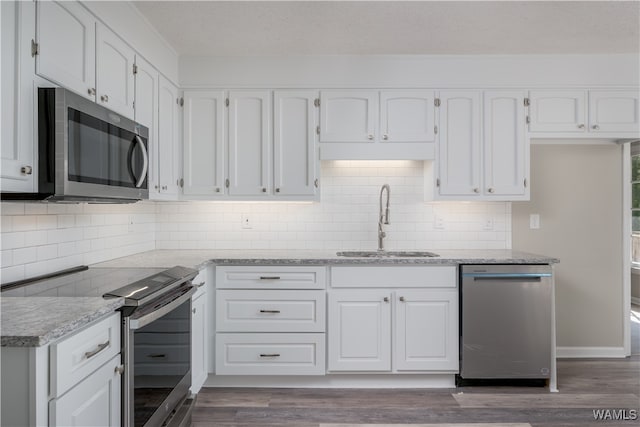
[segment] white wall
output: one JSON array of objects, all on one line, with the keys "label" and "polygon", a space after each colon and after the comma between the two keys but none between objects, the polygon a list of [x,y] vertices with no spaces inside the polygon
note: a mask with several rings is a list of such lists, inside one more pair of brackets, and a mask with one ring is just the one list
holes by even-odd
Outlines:
[{"label": "white wall", "polygon": [[[562,141],[555,141],[558,145],[531,145],[531,201],[512,203],[513,249],[540,253],[561,259],[555,268],[556,294],[557,343],[559,356],[623,356],[623,300],[623,256],[623,241],[622,224],[623,213],[622,194],[622,147],[612,143],[605,145],[562,145]],[[540,214],[540,229],[529,229],[529,216],[533,213]]]},{"label": "white wall", "polygon": [[0,281],[4,283],[35,276],[79,265],[86,265],[144,251],[155,249],[155,203],[143,202],[130,205],[51,204],[41,203],[15,203],[1,202],[0,207],[2,220],[0,237],[1,257]]},{"label": "white wall", "polygon": [[640,82],[640,63],[638,55],[433,55],[429,56],[411,55],[371,55],[367,56],[333,55],[322,55],[271,57],[199,57],[181,56],[179,65],[180,83],[182,87],[269,87],[273,88],[306,87],[322,88],[327,87],[425,87],[448,88],[518,87],[529,88],[543,87],[610,86],[637,86]]},{"label": "white wall", "polygon": [[[323,161],[321,168],[321,203],[244,203],[190,202],[158,204],[157,249],[191,248],[204,249],[325,249],[329,250],[352,249],[376,250],[379,193],[382,184],[389,183],[391,188],[391,224],[385,227],[388,233],[384,243],[388,249],[505,249],[511,246],[510,203],[500,202],[483,203],[443,202],[424,203],[423,162],[413,161]],[[244,213],[248,215],[253,229],[241,229],[241,217]],[[433,222],[436,214],[443,219],[444,229],[436,229]],[[493,222],[493,230],[483,230],[487,218]]]}]

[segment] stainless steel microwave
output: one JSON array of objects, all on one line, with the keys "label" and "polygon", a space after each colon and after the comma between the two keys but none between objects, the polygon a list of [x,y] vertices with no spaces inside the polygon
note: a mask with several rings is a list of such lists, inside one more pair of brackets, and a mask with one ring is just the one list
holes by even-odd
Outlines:
[{"label": "stainless steel microwave", "polygon": [[148,198],[148,139],[149,129],[63,88],[38,88],[38,145],[37,178],[38,188],[36,193],[2,193],[2,200],[41,200],[53,202],[129,203]]}]

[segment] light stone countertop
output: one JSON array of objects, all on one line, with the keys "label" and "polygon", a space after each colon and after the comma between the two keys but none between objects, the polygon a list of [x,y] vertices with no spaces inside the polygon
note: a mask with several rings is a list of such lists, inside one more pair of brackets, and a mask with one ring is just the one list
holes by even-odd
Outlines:
[{"label": "light stone countertop", "polygon": [[1,346],[16,347],[34,347],[43,346],[113,312],[124,304],[124,298],[118,298],[106,300],[100,297],[2,297],[0,302],[1,318],[0,330],[1,334]]},{"label": "light stone countertop", "polygon": [[188,267],[199,268],[208,264],[222,265],[329,265],[440,265],[481,264],[550,264],[559,263],[558,259],[551,257],[510,250],[435,250],[439,257],[419,258],[380,258],[376,257],[364,258],[338,257],[335,251],[277,250],[153,250],[92,265],[91,267],[111,268],[146,267],[168,268],[177,265]]}]

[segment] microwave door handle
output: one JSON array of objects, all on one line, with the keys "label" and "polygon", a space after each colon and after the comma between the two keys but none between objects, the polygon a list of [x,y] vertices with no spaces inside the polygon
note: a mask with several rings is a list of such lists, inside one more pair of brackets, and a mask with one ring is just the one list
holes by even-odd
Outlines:
[{"label": "microwave door handle", "polygon": [[[143,157],[143,171],[135,185],[136,189],[137,188],[141,187],[147,174],[148,170],[148,155],[146,149],[142,140],[138,135],[135,136],[136,143],[140,145],[142,151]],[[132,169],[133,171],[133,154],[130,158]]]}]

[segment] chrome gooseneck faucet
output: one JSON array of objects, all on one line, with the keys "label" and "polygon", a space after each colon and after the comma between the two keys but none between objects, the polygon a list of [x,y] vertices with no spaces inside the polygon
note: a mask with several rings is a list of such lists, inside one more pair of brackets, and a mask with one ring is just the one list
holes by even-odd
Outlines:
[{"label": "chrome gooseneck faucet", "polygon": [[[390,187],[388,184],[384,184],[381,189],[380,193],[379,204],[379,210],[378,233],[378,251],[383,251],[384,249],[383,239],[386,237],[386,233],[383,229],[383,224],[389,224],[389,213],[390,191]],[[386,203],[386,208],[383,214],[383,195],[385,188],[387,192]]]}]

